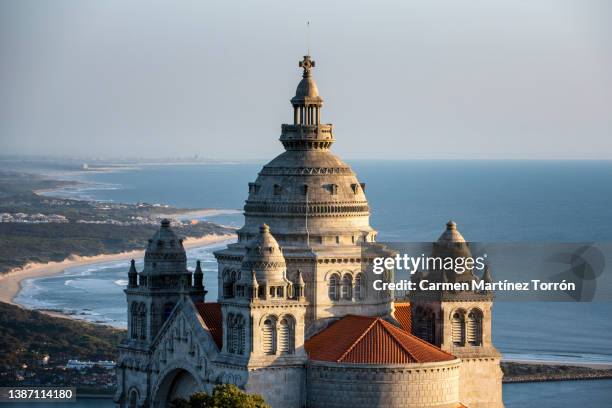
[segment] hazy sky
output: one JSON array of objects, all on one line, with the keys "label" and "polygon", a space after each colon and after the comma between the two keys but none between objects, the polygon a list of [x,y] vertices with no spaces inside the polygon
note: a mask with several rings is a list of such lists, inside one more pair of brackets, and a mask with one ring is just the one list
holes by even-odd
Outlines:
[{"label": "hazy sky", "polygon": [[311,20],[310,48],[317,65],[315,77],[324,100],[323,121],[333,123],[337,141],[334,150],[346,158],[612,158],[612,2],[584,0],[354,1],[123,1],[48,1],[0,0],[0,153],[160,157],[198,155],[213,158],[271,158],[280,151],[280,124],[292,121],[290,99],[301,76],[297,64],[307,47],[306,20]]}]

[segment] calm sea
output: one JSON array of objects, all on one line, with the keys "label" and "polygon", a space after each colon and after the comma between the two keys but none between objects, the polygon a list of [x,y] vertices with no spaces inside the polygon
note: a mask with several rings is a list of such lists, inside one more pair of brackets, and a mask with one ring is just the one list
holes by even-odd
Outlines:
[{"label": "calm sea", "polygon": [[[356,161],[350,163],[366,186],[366,193],[372,208],[372,225],[380,231],[379,240],[398,241],[433,241],[438,237],[449,219],[455,220],[464,236],[470,241],[491,242],[612,242],[612,162],[548,161],[432,161],[390,162]],[[494,309],[493,337],[495,343],[505,357],[553,361],[612,362],[612,303],[539,303],[497,302]],[[254,180],[262,164],[237,164],[233,165],[174,165],[144,166],[136,170],[81,174],[79,178],[90,183],[88,187],[61,191],[64,196],[110,201],[163,203],[181,207],[235,209],[241,207],[247,194],[247,183]],[[17,301],[35,307],[55,308],[76,314],[86,319],[121,326],[125,326],[125,301],[122,289],[126,282],[127,264],[114,263],[70,269],[62,276],[27,281]],[[507,406],[569,407],[578,403],[590,407],[611,406],[603,403],[612,400],[612,381],[558,383],[505,385]],[[211,247],[189,250],[190,267],[199,259],[203,260],[210,299],[216,298],[216,271]],[[242,215],[227,215],[209,218],[227,225],[242,225]],[[562,399],[558,394],[568,391]]]}]

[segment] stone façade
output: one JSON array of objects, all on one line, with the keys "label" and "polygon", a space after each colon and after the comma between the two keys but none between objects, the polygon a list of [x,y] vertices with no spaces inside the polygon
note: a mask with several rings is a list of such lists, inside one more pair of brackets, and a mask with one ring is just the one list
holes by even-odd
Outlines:
[{"label": "stone fa\u00e7ade", "polygon": [[[128,336],[119,348],[117,407],[165,407],[176,397],[186,397],[197,391],[211,391],[216,384],[231,383],[249,392],[261,394],[272,407],[502,407],[499,355],[490,341],[491,294],[479,294],[467,301],[463,296],[426,297],[418,294],[402,307],[410,318],[399,319],[392,292],[373,290],[372,255],[363,247],[374,248],[377,253],[393,253],[376,244],[376,232],[369,224],[370,209],[365,194],[365,188],[348,165],[329,151],[335,140],[332,125],[320,123],[323,103],[312,75],[314,61],[307,55],[300,64],[304,71],[292,102],[294,123],[282,125],[280,140],[286,151],[265,165],[254,182],[250,183],[244,208],[245,224],[237,233],[237,242],[215,253],[218,265],[218,301],[206,304],[200,264],[193,274],[187,270],[184,248],[165,220],[147,247],[144,271],[138,272],[132,264],[126,294],[128,306]],[[434,246],[435,251],[467,245],[453,223]],[[393,271],[387,271],[383,279],[393,280]],[[465,328],[457,332],[457,319]]]}]

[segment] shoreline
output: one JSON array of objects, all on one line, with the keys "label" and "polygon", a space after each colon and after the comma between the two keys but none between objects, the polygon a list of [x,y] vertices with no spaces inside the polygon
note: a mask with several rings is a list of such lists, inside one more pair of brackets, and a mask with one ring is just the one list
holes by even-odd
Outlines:
[{"label": "shoreline", "polygon": [[[73,255],[59,262],[39,263],[29,263],[23,267],[14,269],[4,274],[0,275],[0,302],[4,302],[27,309],[28,308],[19,304],[14,301],[22,288],[22,282],[27,279],[38,278],[59,275],[69,268],[80,266],[139,258],[143,258],[145,249],[109,254],[103,254],[92,256],[81,256]],[[184,244],[185,249],[190,249],[218,243],[235,238],[233,233],[224,235],[207,235],[199,238],[187,237]],[[66,315],[56,312],[40,310],[41,312],[58,317],[73,318],[69,315]],[[130,267],[126,263],[126,268]]]},{"label": "shoreline", "polygon": [[558,360],[560,361],[544,360],[513,359],[502,359],[501,363],[512,363],[524,365],[537,365],[554,366],[558,366],[579,367],[592,369],[597,370],[612,370],[612,363],[598,362],[577,362]]}]

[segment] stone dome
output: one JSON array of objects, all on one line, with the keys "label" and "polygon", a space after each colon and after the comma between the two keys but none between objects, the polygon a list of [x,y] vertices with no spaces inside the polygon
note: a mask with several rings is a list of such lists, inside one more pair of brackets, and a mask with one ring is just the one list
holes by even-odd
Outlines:
[{"label": "stone dome", "polygon": [[164,218],[161,222],[159,230],[149,239],[144,258],[145,267],[143,273],[149,275],[172,274],[183,274],[187,271],[186,262],[186,253],[184,248],[182,239],[179,239],[170,226],[170,221]]},{"label": "stone dome", "polygon": [[246,252],[242,264],[243,276],[250,276],[249,272],[255,272],[256,279],[259,284],[281,283],[286,283],[286,264],[281,247],[271,233],[268,225],[264,224],[260,226],[259,233],[253,240],[246,245]]},{"label": "stone dome", "polygon": [[239,233],[239,240],[247,242],[254,238],[261,224],[266,221],[284,247],[316,245],[330,239],[340,243],[354,244],[364,240],[373,240],[373,231],[369,224],[370,209],[364,191],[365,184],[360,183],[350,166],[329,151],[334,141],[332,124],[320,124],[320,110],[322,102],[311,72],[315,62],[306,55],[300,65],[304,70],[304,75],[291,102],[294,107],[294,124],[282,124],[281,141],[286,150],[263,167],[255,181],[249,184],[249,194],[244,207],[245,223]]},{"label": "stone dome", "polygon": [[440,236],[434,245],[432,253],[435,256],[440,256],[444,257],[448,256],[453,257],[471,257],[472,255],[468,244],[462,234],[458,231],[456,223],[452,220],[447,222],[445,231]]},{"label": "stone dome", "polygon": [[[471,258],[472,254],[468,243],[457,228],[457,224],[452,220],[447,222],[445,231],[440,236],[438,240],[433,244],[432,253],[432,257],[449,258]],[[440,277],[452,282],[468,281],[474,279],[473,268],[468,268],[464,273],[455,273],[452,271],[446,271],[446,277],[440,276]],[[439,273],[443,271],[435,271]],[[431,278],[432,276],[427,276]]]},{"label": "stone dome", "polygon": [[312,98],[319,97],[319,92],[316,83],[312,77],[306,77],[301,80],[297,87],[295,97],[298,98]]}]

